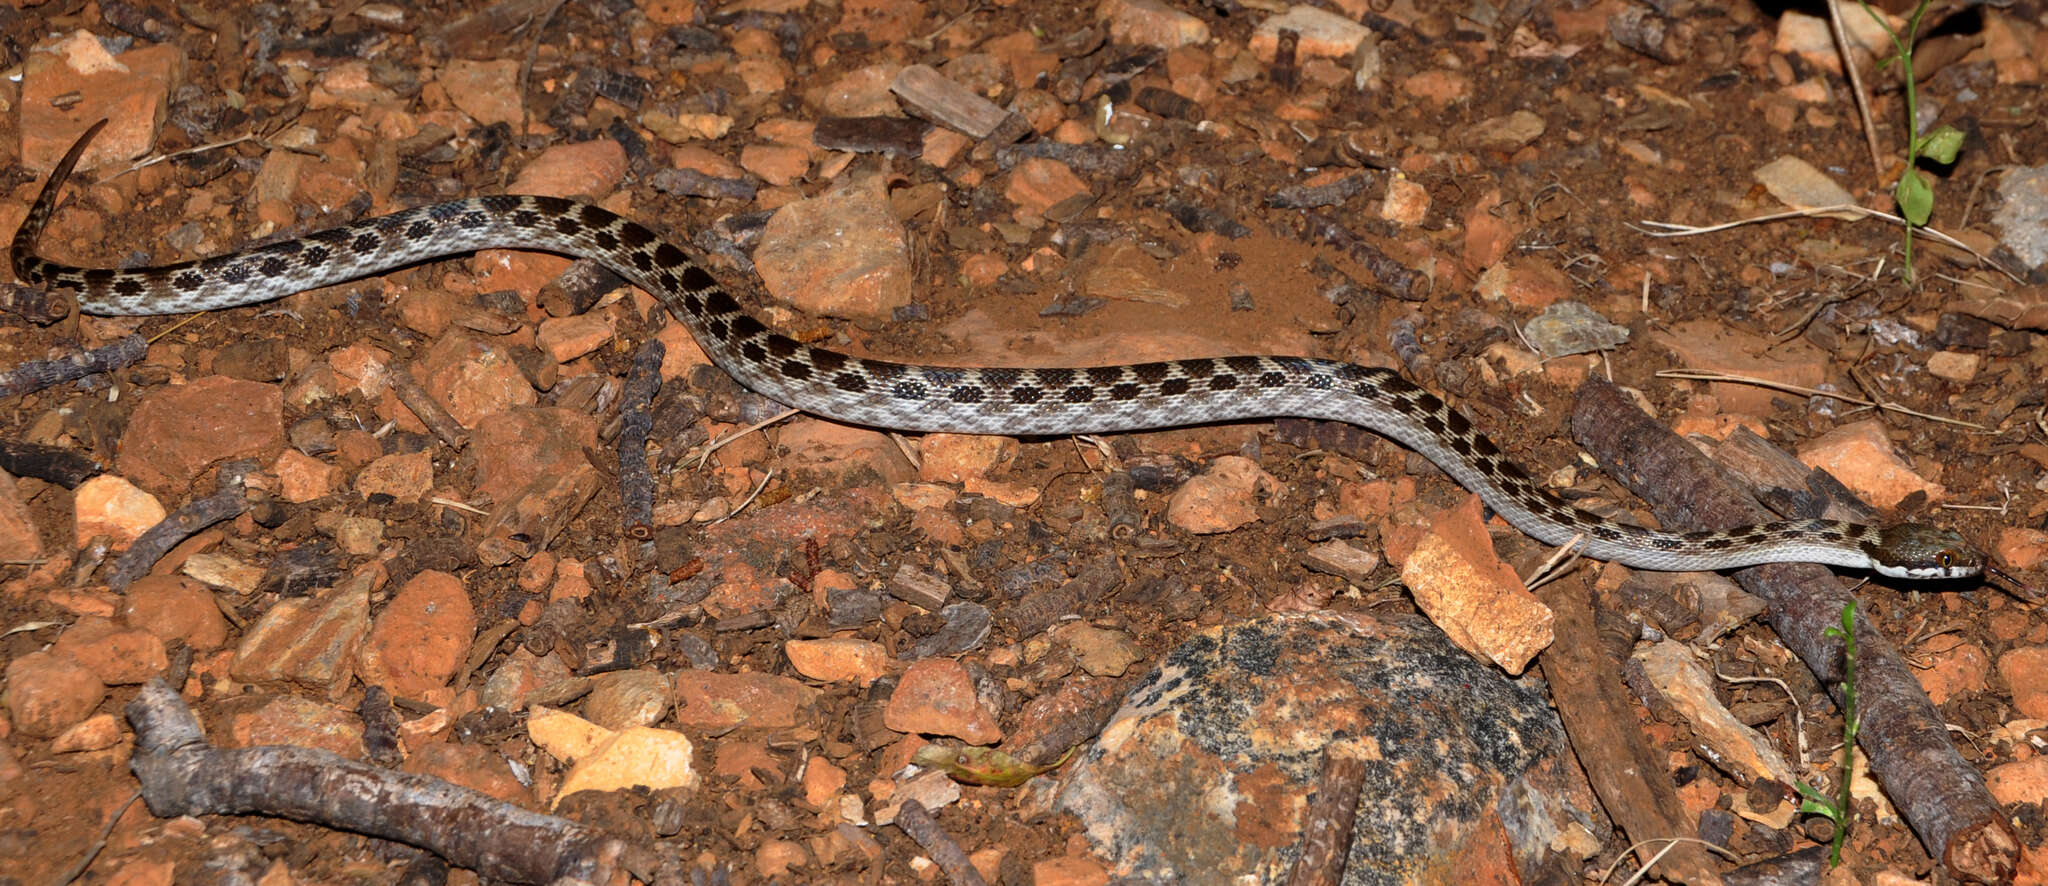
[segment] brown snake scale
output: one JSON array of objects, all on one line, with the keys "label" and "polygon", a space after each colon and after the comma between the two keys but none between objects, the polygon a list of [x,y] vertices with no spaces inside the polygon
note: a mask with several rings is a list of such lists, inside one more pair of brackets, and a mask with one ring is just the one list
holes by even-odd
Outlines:
[{"label": "brown snake scale", "polygon": [[1423,454],[1519,529],[1550,545],[1578,541],[1587,556],[1655,570],[1718,570],[1769,562],[1817,562],[1911,578],[1953,578],[1979,574],[1984,556],[1950,530],[1914,524],[1879,527],[1820,519],[1772,522],[1717,532],[1667,533],[1615,522],[1567,504],[1538,485],[1459,411],[1391,371],[1320,359],[1278,356],[1240,356],[1077,368],[940,367],[866,359],[807,345],[770,329],[750,314],[692,257],[647,228],[599,207],[560,198],[510,195],[478,197],[421,207],[215,258],[130,270],[72,268],[39,258],[33,247],[94,127],[79,140],[51,175],[12,243],[13,270],[24,283],[75,290],[81,311],[112,316],[184,313],[247,305],[444,256],[491,248],[540,250],[596,260],[659,299],[717,365],[754,391],[807,412],[848,423],[898,430],[1015,435],[1100,433],[1287,416],[1343,421],[1371,429]]}]

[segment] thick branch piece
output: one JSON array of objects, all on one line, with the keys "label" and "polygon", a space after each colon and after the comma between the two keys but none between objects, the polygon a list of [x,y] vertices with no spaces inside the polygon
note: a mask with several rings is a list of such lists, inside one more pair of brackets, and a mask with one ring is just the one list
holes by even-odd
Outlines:
[{"label": "thick branch piece", "polygon": [[249,507],[243,478],[258,467],[253,460],[237,460],[223,465],[218,472],[216,493],[189,503],[139,536],[115,563],[107,578],[110,587],[119,592],[146,575],[161,558],[186,539],[217,523],[239,516]]},{"label": "thick branch piece", "polygon": [[1361,793],[1370,773],[1366,764],[1351,741],[1333,742],[1325,747],[1325,756],[1319,775],[1317,791],[1310,800],[1303,816],[1304,823],[1295,864],[1288,876],[1287,886],[1327,886],[1343,883]]},{"label": "thick branch piece", "polygon": [[[1651,749],[1631,710],[1627,691],[1620,679],[1621,663],[1608,655],[1596,632],[1591,590],[1582,571],[1544,585],[1539,594],[1554,615],[1555,642],[1544,650],[1540,660],[1555,706],[1596,795],[1629,839],[1640,844],[1660,838],[1692,836],[1696,829],[1686,818],[1683,804],[1658,751]],[[1721,881],[1711,857],[1699,844],[1685,843],[1671,849],[1653,872],[1667,880],[1690,886],[1717,886]],[[1645,861],[1663,847],[1649,842],[1637,855]]]},{"label": "thick branch piece", "polygon": [[124,711],[137,736],[132,765],[149,808],[156,816],[257,814],[274,816],[375,836],[421,848],[484,877],[512,882],[624,886],[630,878],[625,866],[626,843],[574,822],[530,811],[432,777],[383,769],[318,750],[288,746],[225,749],[209,746],[191,709],[163,681],[153,679]]},{"label": "thick branch piece", "polygon": [[0,400],[13,398],[95,374],[122,368],[140,361],[146,353],[147,341],[139,335],[131,335],[104,347],[77,353],[65,358],[24,362],[0,374]]},{"label": "thick branch piece", "polygon": [[967,854],[950,835],[940,827],[933,816],[917,800],[908,800],[900,807],[895,823],[917,842],[956,886],[986,886],[986,882],[972,864]]},{"label": "thick branch piece", "polygon": [[660,367],[665,355],[665,345],[658,339],[650,338],[636,351],[620,402],[621,430],[617,439],[618,474],[625,530],[630,537],[643,541],[653,537],[653,506],[655,485],[646,450],[653,426],[652,404],[661,387]]},{"label": "thick branch piece", "polygon": [[[1949,742],[1943,720],[1889,640],[1865,623],[1858,623],[1858,690],[1862,721],[1860,740],[1876,777],[1928,849],[1959,880],[1976,883],[2008,883],[2014,876],[2021,848],[1977,769],[1961,758]],[[1576,439],[1611,473],[1650,504],[1659,521],[1668,528],[1723,529],[1769,519],[1769,515],[1714,463],[1638,408],[1616,387],[1598,380],[1582,387],[1572,421]],[[1769,617],[1777,634],[1839,698],[1840,645],[1823,634],[1828,625],[1839,624],[1841,608],[1851,597],[1829,570],[1812,564],[1775,564],[1744,569],[1734,574],[1740,584],[1770,603]]]}]

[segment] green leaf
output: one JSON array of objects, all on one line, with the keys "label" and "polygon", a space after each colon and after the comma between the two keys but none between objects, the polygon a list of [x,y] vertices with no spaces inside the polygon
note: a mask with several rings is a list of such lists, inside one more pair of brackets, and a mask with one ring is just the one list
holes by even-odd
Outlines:
[{"label": "green leaf", "polygon": [[1806,814],[1817,814],[1822,815],[1833,821],[1839,822],[1841,818],[1840,813],[1833,804],[1810,799],[1802,801],[1799,807],[1799,812]]},{"label": "green leaf", "polygon": [[[1829,797],[1813,786],[1803,781],[1797,781],[1793,786],[1800,796],[1807,798],[1807,803],[1819,803],[1832,809],[1832,803]],[[1832,817],[1834,812],[1825,812]]]},{"label": "green leaf", "polygon": [[1924,226],[1931,217],[1934,197],[1931,187],[1922,172],[1909,169],[1901,178],[1895,192],[1895,198],[1905,219],[1912,225],[1917,227]]},{"label": "green leaf", "polygon": [[1944,125],[1917,138],[1913,149],[1916,155],[1925,157],[1943,165],[1953,164],[1960,151],[1965,137],[1964,133],[1951,126]]}]

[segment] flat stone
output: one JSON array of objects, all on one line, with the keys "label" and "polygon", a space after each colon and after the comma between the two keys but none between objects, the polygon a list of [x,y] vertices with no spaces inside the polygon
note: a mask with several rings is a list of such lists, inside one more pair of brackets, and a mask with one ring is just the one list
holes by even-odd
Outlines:
[{"label": "flat stone", "polygon": [[182,385],[152,389],[144,394],[122,438],[116,465],[122,475],[160,495],[181,499],[194,479],[210,465],[227,459],[253,457],[268,462],[281,451],[284,441],[282,389],[277,386],[211,375]]}]

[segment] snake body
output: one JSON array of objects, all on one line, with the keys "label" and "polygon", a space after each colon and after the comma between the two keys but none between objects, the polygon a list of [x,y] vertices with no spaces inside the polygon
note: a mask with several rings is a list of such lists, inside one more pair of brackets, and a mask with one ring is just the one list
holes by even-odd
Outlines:
[{"label": "snake body", "polygon": [[1976,575],[1984,557],[1953,531],[1916,524],[1882,527],[1827,520],[1774,521],[1717,532],[1664,532],[1612,521],[1571,505],[1544,490],[1455,408],[1391,371],[1334,361],[1290,356],[1238,356],[1075,368],[944,367],[868,359],[808,345],[766,327],[688,254],[640,224],[593,205],[548,196],[485,196],[420,207],[224,256],[140,269],[85,269],[39,258],[33,247],[94,127],[81,137],[48,180],[12,243],[13,270],[24,283],[75,290],[81,311],[109,316],[195,312],[251,304],[444,256],[491,248],[545,251],[596,260],[660,300],[692,333],[708,357],[743,384],[767,397],[832,420],[894,430],[1007,435],[1060,435],[1115,432],[1288,416],[1347,422],[1373,430],[1424,455],[1520,530],[1551,546],[1576,542],[1584,555],[1652,570],[1719,570],[1771,562],[1815,562],[1909,578],[1950,578]]}]

